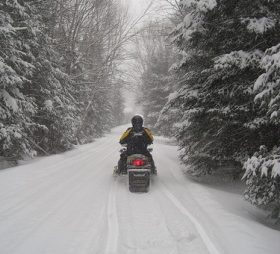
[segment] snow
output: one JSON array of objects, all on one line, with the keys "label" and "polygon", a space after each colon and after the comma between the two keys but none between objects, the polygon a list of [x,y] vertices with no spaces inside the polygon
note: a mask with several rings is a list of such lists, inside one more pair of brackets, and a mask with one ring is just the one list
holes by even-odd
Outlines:
[{"label": "snow", "polygon": [[244,18],[240,21],[243,23],[248,23],[247,28],[249,31],[254,32],[260,34],[262,34],[268,30],[274,27],[276,23],[276,21],[270,18],[264,17],[260,18]]},{"label": "snow", "polygon": [[198,4],[197,2],[199,10],[206,12],[206,11],[211,10],[215,8],[217,4],[216,0],[200,0],[199,2],[198,0]]},{"label": "snow", "polygon": [[184,39],[187,41],[191,39],[194,32],[201,31],[204,29],[202,25],[202,20],[200,16],[196,14],[196,16],[194,13],[190,13],[185,16],[183,23],[184,24],[183,33]]},{"label": "snow", "polygon": [[251,52],[247,52],[240,50],[238,51],[234,51],[228,54],[225,54],[215,59],[215,69],[229,68],[230,67],[235,66],[241,69],[244,69],[250,66],[259,65],[259,61],[260,62],[263,55],[263,53],[259,50],[255,50]]},{"label": "snow", "polygon": [[[246,178],[251,172],[254,176],[258,175],[258,172],[260,172],[261,176],[268,177],[274,178],[278,176],[280,176],[280,157],[277,152],[274,154],[269,156],[269,155],[265,156],[259,155],[255,155],[250,158],[248,158],[246,162],[244,164],[244,168],[246,171],[243,177],[243,179],[247,179]],[[261,148],[266,149],[263,145]],[[272,172],[269,175],[268,172]]]},{"label": "snow", "polygon": [[195,5],[196,5],[197,9],[202,12],[206,12],[215,8],[217,4],[216,0],[182,0],[181,3],[185,8],[189,8]]},{"label": "snow", "polygon": [[119,157],[118,151],[120,147],[118,143],[119,136],[128,126],[122,126],[112,130],[110,134],[88,145],[80,146],[69,152],[44,158],[38,158],[16,167],[0,171],[0,253],[23,254],[36,254],[40,253],[61,254],[113,253],[120,254],[173,254],[177,253],[208,254],[234,254],[238,253],[255,254],[278,254],[280,246],[279,239],[279,230],[272,228],[265,224],[263,214],[244,200],[239,187],[232,184],[216,185],[197,183],[187,178],[182,171],[182,167],[177,159],[178,153],[177,148],[165,138],[160,137],[155,141],[153,154],[159,174],[153,178],[150,191],[143,194],[129,193],[126,177],[112,178],[112,171]]},{"label": "snow", "polygon": [[189,27],[192,23],[192,14],[190,13],[188,14],[184,17],[183,22],[185,27]]},{"label": "snow", "polygon": [[256,169],[260,167],[258,167],[259,165],[261,160],[257,157],[256,156],[252,156],[251,158],[247,160],[244,164],[244,169],[245,167],[246,171],[242,179],[246,179],[245,178],[248,174],[249,172],[253,172],[254,175],[256,175]]},{"label": "snow", "polygon": [[[190,40],[192,38],[192,34],[197,31],[203,31],[204,27],[203,26],[203,16],[206,12],[215,8],[217,4],[216,0],[183,0],[179,2],[183,9],[189,9],[188,14],[185,15],[183,22],[177,25],[176,29],[177,31],[181,31],[180,34],[182,33],[183,36],[186,41]],[[175,36],[174,41],[177,37]]]},{"label": "snow", "polygon": [[270,117],[271,119],[279,117],[278,116],[278,112],[276,111],[274,111],[271,115]]},{"label": "snow", "polygon": [[18,88],[13,88],[15,89],[11,89],[12,93],[17,97],[21,99],[24,99],[24,95],[20,92]]},{"label": "snow", "polygon": [[273,168],[272,166],[272,171],[271,176],[274,178],[278,176],[279,178],[280,174],[280,162],[279,160],[275,160],[274,163]]},{"label": "snow", "polygon": [[264,73],[260,75],[255,82],[254,87],[254,91],[256,91],[262,88],[263,88],[264,84],[265,86],[266,80],[267,78],[265,73]]},{"label": "snow", "polygon": [[6,73],[6,72],[14,74],[15,72],[11,67],[7,65],[2,61],[4,61],[0,56],[0,74],[2,75]]},{"label": "snow", "polygon": [[44,103],[46,110],[51,111],[53,108],[53,102],[50,100],[46,100]]},{"label": "snow", "polygon": [[55,102],[61,106],[63,106],[63,102],[61,100],[58,96],[55,96],[54,99]]},{"label": "snow", "polygon": [[114,182],[110,191],[109,196],[107,208],[108,229],[108,233],[107,242],[105,250],[105,253],[116,253],[117,251],[118,242],[119,228],[117,214],[116,200],[116,196],[115,194],[117,191],[117,182]]},{"label": "snow", "polygon": [[180,211],[183,214],[188,218],[189,218],[196,228],[197,231],[200,235],[208,250],[210,254],[218,254],[220,253],[217,249],[215,245],[209,237],[208,235],[201,224],[199,222],[182,204],[173,194],[166,189],[163,190],[165,194],[171,201]]},{"label": "snow", "polygon": [[255,102],[260,102],[264,105],[267,105],[269,109],[268,113],[270,114],[271,119],[276,120],[278,115],[277,111],[279,110],[278,103],[280,98],[279,89],[280,79],[278,78],[278,74],[280,66],[280,44],[278,44],[266,50],[264,55],[260,62],[260,67],[264,69],[266,72],[260,75],[255,82],[254,87],[254,91],[256,94],[255,98]]},{"label": "snow", "polygon": [[0,94],[4,101],[6,106],[9,108],[10,108],[14,111],[12,112],[17,112],[19,108],[18,109],[18,105],[16,99],[11,96],[6,90],[2,89],[1,91],[0,89]]},{"label": "snow", "polygon": [[271,68],[275,67],[279,68],[280,66],[280,44],[278,44],[275,46],[270,48],[265,52],[266,54],[263,58],[261,63],[261,67],[267,71]]},{"label": "snow", "polygon": [[20,139],[22,138],[22,136],[19,132],[15,131],[13,134],[15,138]]},{"label": "snow", "polygon": [[168,98],[168,102],[169,102],[177,98],[179,94],[178,93],[177,91],[174,92],[169,94]]}]

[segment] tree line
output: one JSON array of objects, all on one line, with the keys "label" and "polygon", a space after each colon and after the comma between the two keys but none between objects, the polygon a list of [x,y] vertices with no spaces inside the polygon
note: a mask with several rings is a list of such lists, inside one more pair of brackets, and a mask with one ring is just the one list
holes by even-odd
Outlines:
[{"label": "tree line", "polygon": [[[202,177],[206,175],[214,175],[221,177],[226,174],[239,179],[243,176],[247,186],[244,197],[253,204],[271,210],[273,217],[279,219],[280,213],[280,111],[280,1],[258,0],[249,2],[245,0],[182,0],[178,1],[168,1],[174,10],[165,26],[166,19],[160,21],[157,32],[150,32],[147,40],[152,43],[147,51],[146,67],[142,72],[143,107],[147,122],[158,133],[176,137],[181,151],[180,156],[182,162],[187,165],[188,173],[195,177]],[[146,32],[156,24],[148,24]],[[162,35],[164,29],[170,31]]]},{"label": "tree line", "polygon": [[124,55],[122,48],[130,33],[130,28],[127,13],[115,0],[8,0],[0,2],[0,156],[5,158],[20,159],[38,154],[48,154],[60,152],[69,149],[74,145],[89,142],[121,122],[123,105],[121,91],[122,75],[118,67]]},{"label": "tree line", "polygon": [[181,161],[186,164],[190,175],[197,177],[212,175],[219,177],[228,174],[235,178],[243,177],[246,182],[245,198],[253,204],[271,210],[273,218],[280,218],[280,130],[279,126],[280,104],[280,2],[275,0],[257,0],[249,2],[245,0],[166,0],[172,8],[171,14],[155,19],[143,27],[136,37],[126,12],[116,0],[7,0],[0,2],[0,157],[16,160],[28,156],[56,153],[71,149],[74,145],[89,142],[114,126],[121,123],[123,107],[121,88],[124,81],[120,64],[127,56],[122,46],[130,39],[134,39],[135,49],[130,57],[137,59],[135,69],[139,76],[138,100],[142,105],[146,123],[160,134],[175,137],[179,145]]}]

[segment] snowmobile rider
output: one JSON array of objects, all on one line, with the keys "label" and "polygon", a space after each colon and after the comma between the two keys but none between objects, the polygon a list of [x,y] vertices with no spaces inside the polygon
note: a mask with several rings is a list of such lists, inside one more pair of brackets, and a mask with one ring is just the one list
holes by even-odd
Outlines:
[{"label": "snowmobile rider", "polygon": [[131,119],[132,127],[128,128],[122,135],[120,139],[120,143],[121,145],[125,145],[127,146],[127,150],[121,153],[121,155],[120,159],[118,163],[118,169],[119,173],[122,172],[126,172],[127,155],[128,156],[134,154],[142,154],[148,157],[149,157],[152,167],[152,173],[155,174],[157,173],[151,153],[147,150],[148,145],[152,144],[153,142],[153,136],[151,132],[148,128],[143,127],[143,117],[140,115],[136,115]]}]

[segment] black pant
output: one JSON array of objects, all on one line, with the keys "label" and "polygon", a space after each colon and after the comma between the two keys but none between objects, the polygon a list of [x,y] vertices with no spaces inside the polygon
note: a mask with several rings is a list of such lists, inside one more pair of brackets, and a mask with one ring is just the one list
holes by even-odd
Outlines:
[{"label": "black pant", "polygon": [[[122,173],[127,173],[127,159],[128,155],[127,151],[121,153],[120,158],[118,162],[118,167],[119,173],[124,172]],[[155,166],[153,158],[150,152],[148,151],[142,154],[146,156],[149,158],[152,168],[152,169],[153,174],[155,170]]]}]

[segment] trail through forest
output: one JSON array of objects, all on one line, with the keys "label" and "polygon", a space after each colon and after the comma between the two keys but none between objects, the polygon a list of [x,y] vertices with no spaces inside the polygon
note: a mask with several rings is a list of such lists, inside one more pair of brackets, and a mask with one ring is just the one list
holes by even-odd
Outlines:
[{"label": "trail through forest", "polygon": [[243,200],[241,194],[222,189],[216,189],[206,185],[200,185],[188,179],[182,172],[177,156],[177,147],[168,139],[156,137],[153,154],[159,173],[153,179],[149,193],[141,194],[129,193],[126,177],[113,178],[112,171],[119,157],[119,148],[118,139],[125,126],[121,126],[112,130],[110,134],[90,144],[81,146],[69,152],[44,158],[40,158],[20,166],[0,171],[0,253],[19,254],[87,254],[91,253],[148,254],[187,254],[234,254],[238,253],[255,254],[275,254],[280,251],[279,232],[263,224],[260,213]]}]

